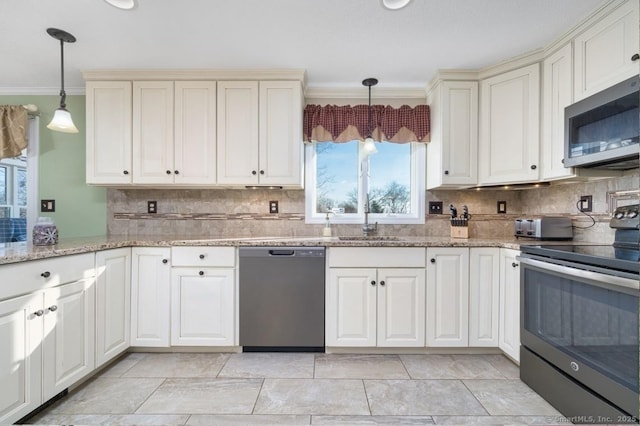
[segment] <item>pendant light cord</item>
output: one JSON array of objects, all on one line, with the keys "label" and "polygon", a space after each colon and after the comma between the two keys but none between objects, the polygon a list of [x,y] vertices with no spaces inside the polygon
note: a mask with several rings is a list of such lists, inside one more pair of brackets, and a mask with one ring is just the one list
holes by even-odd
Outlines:
[{"label": "pendant light cord", "polygon": [[60,40],[61,56],[61,86],[60,97],[61,95],[60,106],[62,108],[66,108],[66,93],[64,87],[64,42],[61,38]]}]

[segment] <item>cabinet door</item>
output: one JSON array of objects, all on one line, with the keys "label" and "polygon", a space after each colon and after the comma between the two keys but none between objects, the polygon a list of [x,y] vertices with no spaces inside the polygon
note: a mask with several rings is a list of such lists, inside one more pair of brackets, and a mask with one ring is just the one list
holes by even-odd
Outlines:
[{"label": "cabinet door", "polygon": [[130,320],[131,296],[131,248],[122,248],[103,251],[96,253],[96,268],[97,272],[96,289],[96,366],[97,368],[126,350],[129,346],[131,324]]},{"label": "cabinet door", "polygon": [[378,293],[377,308],[377,346],[386,347],[423,347],[425,343],[425,269],[378,269],[377,278]]},{"label": "cabinet door", "polygon": [[172,272],[172,289],[171,312],[172,317],[171,342],[172,346],[230,346],[234,345],[235,324],[234,269],[214,269],[174,268]]},{"label": "cabinet door", "polygon": [[133,83],[133,184],[153,184],[172,183],[174,179],[174,92],[173,81],[141,81]]},{"label": "cabinet door", "polygon": [[327,292],[326,335],[326,346],[376,346],[376,295],[377,289],[376,270],[371,268],[330,268]]},{"label": "cabinet door", "polygon": [[95,279],[86,279],[46,290],[44,294],[44,326],[43,351],[43,400],[48,400],[95,369]]},{"label": "cabinet door", "polygon": [[261,185],[273,185],[302,186],[302,106],[301,83],[297,81],[262,81],[259,86],[259,181]]},{"label": "cabinet door", "polygon": [[42,354],[40,345],[43,333],[43,300],[41,292],[33,296],[29,295],[0,302],[0,370],[0,424],[11,424],[38,407],[42,402],[41,396],[42,382]]},{"label": "cabinet door", "polygon": [[429,95],[433,126],[431,140],[427,147],[427,188],[468,186],[477,184],[478,115],[478,83],[474,81],[442,81]]},{"label": "cabinet door", "polygon": [[583,99],[619,82],[638,74],[638,62],[632,59],[633,55],[639,53],[639,26],[638,1],[632,0],[626,2],[601,19],[575,38],[574,42],[575,56],[575,101]]},{"label": "cabinet door", "polygon": [[132,248],[131,319],[131,346],[152,347],[169,347],[170,320],[170,248],[140,248]]},{"label": "cabinet door", "polygon": [[500,252],[498,248],[470,248],[469,291],[469,347],[498,347],[499,313],[499,289],[500,267]]},{"label": "cabinet door", "polygon": [[564,167],[563,161],[564,157],[564,109],[572,103],[573,77],[572,45],[569,43],[543,61],[543,114],[541,148],[541,180],[554,180],[573,176],[573,169]]},{"label": "cabinet door", "polygon": [[131,82],[121,81],[106,82],[96,81],[88,81],[86,87],[86,183],[91,184],[130,184],[132,177],[132,87]]},{"label": "cabinet door", "polygon": [[217,123],[217,154],[218,184],[243,184],[254,185],[259,183],[258,132],[258,99],[259,93],[257,81],[243,81],[227,82],[218,82]]},{"label": "cabinet door", "polygon": [[426,272],[427,289],[426,302],[427,306],[426,325],[426,340],[427,346],[462,347],[468,346],[468,329],[469,313],[468,309],[469,291],[469,248],[427,248],[427,256],[428,262]]},{"label": "cabinet door", "polygon": [[216,177],[216,82],[204,81],[175,81],[175,128],[174,151],[174,183],[179,184],[215,184]]},{"label": "cabinet door", "polygon": [[502,184],[537,181],[539,177],[538,161],[539,149],[539,65],[535,64],[486,79],[481,82],[479,162],[479,181],[480,185],[493,184]]},{"label": "cabinet door", "polygon": [[508,249],[501,249],[500,262],[500,307],[499,332],[499,347],[504,353],[517,362],[519,362],[520,342],[520,278],[519,263],[516,258],[520,251]]}]

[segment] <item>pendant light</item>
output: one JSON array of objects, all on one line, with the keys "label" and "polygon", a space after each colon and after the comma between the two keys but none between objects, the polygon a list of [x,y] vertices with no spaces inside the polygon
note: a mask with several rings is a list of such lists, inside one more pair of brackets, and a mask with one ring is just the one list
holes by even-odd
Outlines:
[{"label": "pendant light", "polygon": [[53,119],[46,127],[52,130],[67,133],[78,133],[78,130],[72,120],[71,115],[66,108],[66,93],[64,89],[64,42],[73,43],[77,40],[74,36],[67,32],[56,28],[48,28],[47,33],[52,37],[60,41],[61,57],[61,78],[60,103],[59,108],[55,111]]},{"label": "pendant light", "polygon": [[382,0],[382,3],[384,7],[390,10],[398,10],[408,5],[408,3],[412,0]]},{"label": "pendant light", "polygon": [[117,8],[125,10],[129,10],[134,8],[135,6],[135,1],[133,0],[105,0],[107,3]]},{"label": "pendant light", "polygon": [[368,78],[364,80],[363,79],[362,84],[367,87],[369,91],[368,96],[368,134],[365,139],[364,146],[365,155],[369,155],[377,153],[377,149],[375,143],[371,135],[372,130],[371,119],[371,87],[377,85],[378,80],[374,78]]}]

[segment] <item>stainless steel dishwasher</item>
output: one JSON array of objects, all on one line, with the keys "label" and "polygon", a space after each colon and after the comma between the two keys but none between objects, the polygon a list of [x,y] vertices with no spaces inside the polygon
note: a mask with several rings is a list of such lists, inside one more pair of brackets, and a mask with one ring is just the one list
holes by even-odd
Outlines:
[{"label": "stainless steel dishwasher", "polygon": [[289,351],[324,352],[325,264],[325,247],[240,247],[239,252],[239,334],[240,344],[245,352],[258,351]]}]

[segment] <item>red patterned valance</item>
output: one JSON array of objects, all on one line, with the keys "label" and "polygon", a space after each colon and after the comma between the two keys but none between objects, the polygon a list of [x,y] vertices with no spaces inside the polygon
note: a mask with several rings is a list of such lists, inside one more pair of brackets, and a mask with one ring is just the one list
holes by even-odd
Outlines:
[{"label": "red patterned valance", "polygon": [[413,108],[406,105],[399,108],[394,108],[390,106],[376,105],[371,105],[371,131],[369,131],[369,105],[344,106],[328,105],[324,106],[314,105],[307,105],[304,110],[303,129],[305,142],[347,142],[353,140],[363,140],[370,135],[377,141],[385,141],[398,143],[417,142],[430,142],[430,114],[428,105],[419,105]]}]

